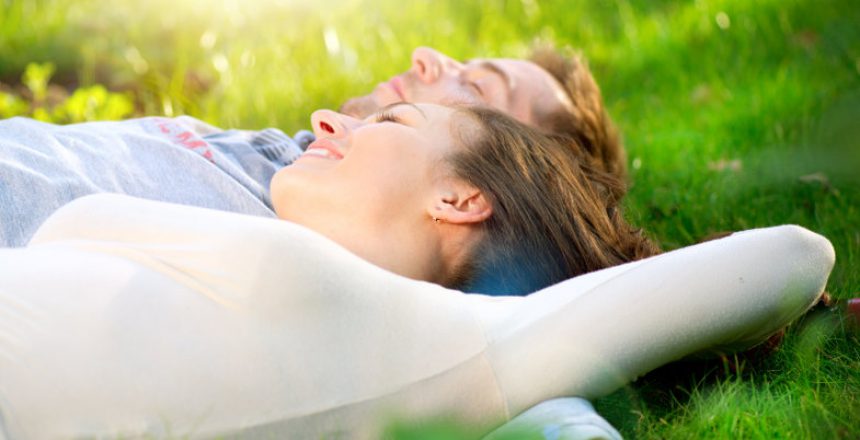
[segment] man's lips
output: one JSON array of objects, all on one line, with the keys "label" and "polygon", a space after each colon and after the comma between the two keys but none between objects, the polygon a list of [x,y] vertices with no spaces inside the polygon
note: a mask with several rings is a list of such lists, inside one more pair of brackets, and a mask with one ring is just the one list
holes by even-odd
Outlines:
[{"label": "man's lips", "polygon": [[325,138],[318,138],[308,146],[308,147],[303,155],[308,155],[324,157],[338,160],[343,159],[343,155],[331,141]]},{"label": "man's lips", "polygon": [[405,97],[403,91],[403,79],[399,76],[394,76],[388,83],[388,84],[402,101],[405,101]]}]

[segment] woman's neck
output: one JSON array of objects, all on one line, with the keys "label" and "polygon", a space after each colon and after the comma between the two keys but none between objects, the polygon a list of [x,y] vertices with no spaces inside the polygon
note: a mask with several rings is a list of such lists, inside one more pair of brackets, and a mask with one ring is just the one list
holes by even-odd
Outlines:
[{"label": "woman's neck", "polygon": [[357,255],[382,268],[409,278],[431,282],[450,287],[452,281],[456,280],[469,256],[469,251],[475,246],[475,231],[468,230],[471,226],[436,223],[431,220],[425,220],[409,225],[388,225],[370,233],[338,234],[342,237],[330,237]]},{"label": "woman's neck", "polygon": [[398,225],[394,223],[370,227],[365,224],[359,225],[356,218],[351,221],[338,224],[328,224],[326,228],[317,225],[313,229],[344,247],[351,252],[375,265],[392,272],[409,278],[443,284],[447,278],[447,266],[442,255],[442,245],[437,235],[425,224]]}]

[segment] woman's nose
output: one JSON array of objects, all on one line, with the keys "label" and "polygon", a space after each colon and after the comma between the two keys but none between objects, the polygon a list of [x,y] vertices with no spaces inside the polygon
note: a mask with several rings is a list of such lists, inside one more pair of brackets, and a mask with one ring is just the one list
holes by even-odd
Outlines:
[{"label": "woman's nose", "polygon": [[428,47],[417,47],[412,54],[412,69],[423,83],[430,83],[434,82],[445,72],[458,69],[462,66],[460,63],[444,54]]},{"label": "woman's nose", "polygon": [[354,128],[360,124],[360,120],[329,110],[318,110],[312,113],[311,118],[312,128],[317,137],[339,138],[348,134]]}]

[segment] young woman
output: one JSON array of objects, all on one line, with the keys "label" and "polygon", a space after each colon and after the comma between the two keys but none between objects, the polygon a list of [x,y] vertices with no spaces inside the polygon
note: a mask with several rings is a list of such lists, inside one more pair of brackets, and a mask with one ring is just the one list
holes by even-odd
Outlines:
[{"label": "young woman", "polygon": [[[833,250],[826,239],[795,226],[758,230],[594,272],[556,284],[560,280],[650,253],[651,246],[600,201],[604,187],[591,182],[563,145],[491,111],[422,105],[399,105],[362,122],[322,111],[313,116],[319,139],[291,168],[280,171],[272,183],[272,197],[281,221],[110,195],[84,197],[62,208],[41,227],[27,248],[0,250],[0,405],[4,433],[13,438],[119,437],[216,437],[325,438],[335,436],[377,438],[391,418],[417,420],[450,415],[486,431],[543,400],[566,395],[597,397],[666,362],[701,351],[745,347],[763,339],[799,315],[819,297],[833,263]],[[526,297],[467,295],[441,286],[461,286],[469,291],[489,276],[499,276],[494,288],[512,293],[546,288]]]},{"label": "young woman", "polygon": [[583,165],[574,140],[547,136],[500,113],[482,108],[459,109],[434,105],[415,105],[402,103],[362,121],[329,111],[316,111],[311,118],[318,139],[295,164],[276,173],[271,185],[273,205],[279,217],[312,228],[379,266],[410,277],[461,289],[496,294],[525,294],[570,277],[656,254],[656,247],[624,221],[616,209],[608,187],[622,185],[614,177]]}]

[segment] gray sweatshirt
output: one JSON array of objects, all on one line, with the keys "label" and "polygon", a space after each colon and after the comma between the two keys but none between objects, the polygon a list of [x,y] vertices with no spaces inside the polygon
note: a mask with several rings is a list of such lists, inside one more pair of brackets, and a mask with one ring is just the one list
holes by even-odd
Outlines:
[{"label": "gray sweatshirt", "polygon": [[294,140],[276,128],[259,131],[222,130],[190,117],[169,118],[151,117],[114,122],[97,122],[60,126],[23,118],[14,118],[0,121],[0,247],[23,246],[43,221],[58,208],[77,197],[100,192],[119,193],[144,198],[274,218],[268,187],[272,175],[279,169],[296,159],[313,136],[307,132],[300,132]]}]

